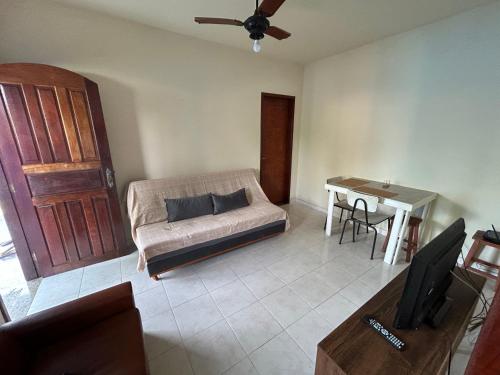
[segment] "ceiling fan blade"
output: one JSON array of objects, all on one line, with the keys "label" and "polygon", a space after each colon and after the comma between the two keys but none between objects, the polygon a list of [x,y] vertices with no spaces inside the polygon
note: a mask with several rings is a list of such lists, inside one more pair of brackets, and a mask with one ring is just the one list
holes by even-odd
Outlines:
[{"label": "ceiling fan blade", "polygon": [[196,23],[203,24],[211,24],[226,25],[243,26],[243,22],[235,19],[218,18],[202,17],[195,17],[194,19]]},{"label": "ceiling fan blade", "polygon": [[261,4],[258,9],[259,13],[267,17],[269,17],[273,16],[276,12],[286,0],[263,0]]},{"label": "ceiling fan blade", "polygon": [[285,39],[291,36],[292,35],[288,32],[282,29],[275,26],[270,26],[264,33],[279,40]]}]

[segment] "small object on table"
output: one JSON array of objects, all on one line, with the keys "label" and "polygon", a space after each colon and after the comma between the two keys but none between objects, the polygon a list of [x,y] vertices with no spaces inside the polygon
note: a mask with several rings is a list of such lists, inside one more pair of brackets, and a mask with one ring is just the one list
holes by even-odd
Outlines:
[{"label": "small object on table", "polygon": [[384,185],[383,183],[382,188],[387,189],[391,186],[390,180],[388,179],[389,180],[384,180]]},{"label": "small object on table", "polygon": [[489,230],[488,230],[483,234],[483,238],[484,240],[498,244],[500,244],[500,233],[496,231],[496,230],[493,224],[492,225],[493,231]]},{"label": "small object on table", "polygon": [[395,348],[400,351],[403,351],[405,348],[405,342],[397,337],[378,321],[374,317],[369,315],[365,315],[362,320],[372,328],[376,332],[392,345]]}]

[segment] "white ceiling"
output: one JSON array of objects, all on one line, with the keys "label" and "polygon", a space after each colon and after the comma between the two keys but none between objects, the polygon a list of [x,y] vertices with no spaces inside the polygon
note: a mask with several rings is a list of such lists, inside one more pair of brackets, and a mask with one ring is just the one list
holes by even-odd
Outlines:
[{"label": "white ceiling", "polygon": [[[293,33],[289,39],[281,41],[268,37],[264,38],[262,54],[303,63],[309,62],[369,43],[387,36],[410,30],[416,27],[453,15],[480,5],[493,2],[495,0],[288,0],[271,19],[271,23]],[[255,4],[254,0],[66,0],[55,0],[61,3],[88,9],[127,19],[182,34],[188,35],[234,47],[250,50],[251,42],[246,31],[242,28],[232,26],[200,25],[193,21],[194,16],[237,18],[243,21],[252,14]]]}]

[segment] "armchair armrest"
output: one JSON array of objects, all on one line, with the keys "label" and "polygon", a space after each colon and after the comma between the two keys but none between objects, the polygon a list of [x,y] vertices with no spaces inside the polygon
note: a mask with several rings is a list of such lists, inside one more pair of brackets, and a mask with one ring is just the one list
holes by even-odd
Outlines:
[{"label": "armchair armrest", "polygon": [[112,316],[135,308],[135,304],[132,289],[131,283],[127,282],[92,294],[40,312],[29,316],[21,320],[5,324],[0,328],[0,332],[8,333],[23,342],[27,343],[31,346],[41,343],[46,344],[63,336],[66,336],[91,326]]}]

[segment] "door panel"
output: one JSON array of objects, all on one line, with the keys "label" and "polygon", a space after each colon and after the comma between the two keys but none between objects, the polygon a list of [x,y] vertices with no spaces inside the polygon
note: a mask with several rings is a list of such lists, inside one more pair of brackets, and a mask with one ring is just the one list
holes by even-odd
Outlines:
[{"label": "door panel", "polygon": [[25,164],[39,163],[40,161],[29,121],[27,115],[20,85],[2,85],[2,94],[8,115],[10,125],[22,163]]},{"label": "door panel", "polygon": [[51,265],[53,267],[57,267],[68,263],[70,259],[66,252],[64,241],[62,235],[58,216],[54,205],[37,207],[37,211],[44,236],[48,246]]},{"label": "door panel", "polygon": [[28,118],[30,118],[36,143],[38,148],[38,152],[42,163],[54,163],[53,152],[49,145],[46,123],[43,119],[39,104],[37,94],[33,85],[23,84],[22,89],[26,103],[28,114]]},{"label": "door panel", "polygon": [[75,191],[82,191],[91,190],[104,187],[103,179],[99,170],[92,169],[94,170],[88,170],[61,172],[53,172],[33,174],[27,174],[26,176],[33,196],[50,195],[61,193],[67,193]]},{"label": "door panel", "polygon": [[49,138],[54,161],[57,162],[67,162],[71,161],[67,144],[57,104],[57,100],[53,89],[44,87],[37,87],[37,91],[38,95],[41,112],[43,116],[45,128]]},{"label": "door panel", "polygon": [[44,236],[48,245],[50,258],[52,267],[65,269],[68,263],[85,265],[87,260],[108,253],[113,253],[117,247],[111,223],[107,198],[99,196],[95,199],[85,198],[81,200],[59,201],[48,204],[48,198],[40,202],[41,204],[36,207]]},{"label": "door panel", "polygon": [[115,247],[115,243],[112,228],[111,221],[110,212],[107,199],[101,198],[93,198],[94,211],[100,232],[102,246],[104,253],[112,252]]},{"label": "door panel", "polygon": [[290,190],[291,166],[293,132],[294,98],[286,96],[262,93],[261,114],[261,175],[260,182],[264,191],[272,203],[279,204],[284,204],[289,202]]},{"label": "door panel", "polygon": [[88,114],[86,100],[83,92],[75,91],[70,91],[71,103],[78,132],[78,136],[81,147],[81,153],[84,161],[90,161],[98,159],[96,151],[94,135],[92,131]]},{"label": "door panel", "polygon": [[63,240],[66,251],[70,260],[81,259],[79,258],[75,242],[74,236],[66,207],[66,205],[62,203],[58,203],[54,205],[56,213],[58,218],[62,240]]},{"label": "door panel", "polygon": [[73,119],[74,114],[71,107],[68,95],[67,89],[62,87],[55,87],[56,92],[58,104],[60,109],[61,117],[65,131],[66,139],[70,153],[72,162],[78,162],[82,161],[82,158],[76,128]]},{"label": "door panel", "polygon": [[32,242],[30,248],[39,273],[44,276],[64,271],[117,256],[126,246],[116,188],[113,183],[107,184],[106,173],[113,177],[113,170],[99,96],[96,84],[74,73],[58,68],[34,64],[2,64],[0,68],[1,103],[0,108],[0,158],[5,167],[5,175],[12,190],[26,238]]},{"label": "door panel", "polygon": [[103,248],[101,240],[101,235],[96,216],[95,215],[95,210],[93,205],[93,201],[92,197],[88,197],[82,200],[84,215],[86,222],[87,228],[93,251],[94,256],[100,257],[104,254]]},{"label": "door panel", "polygon": [[93,256],[90,240],[88,233],[88,228],[86,224],[82,203],[79,201],[71,201],[64,203],[59,203],[59,205],[64,205],[67,211],[70,220],[71,226],[71,235],[74,239],[77,251],[77,255],[79,259],[85,259],[89,257]]}]

